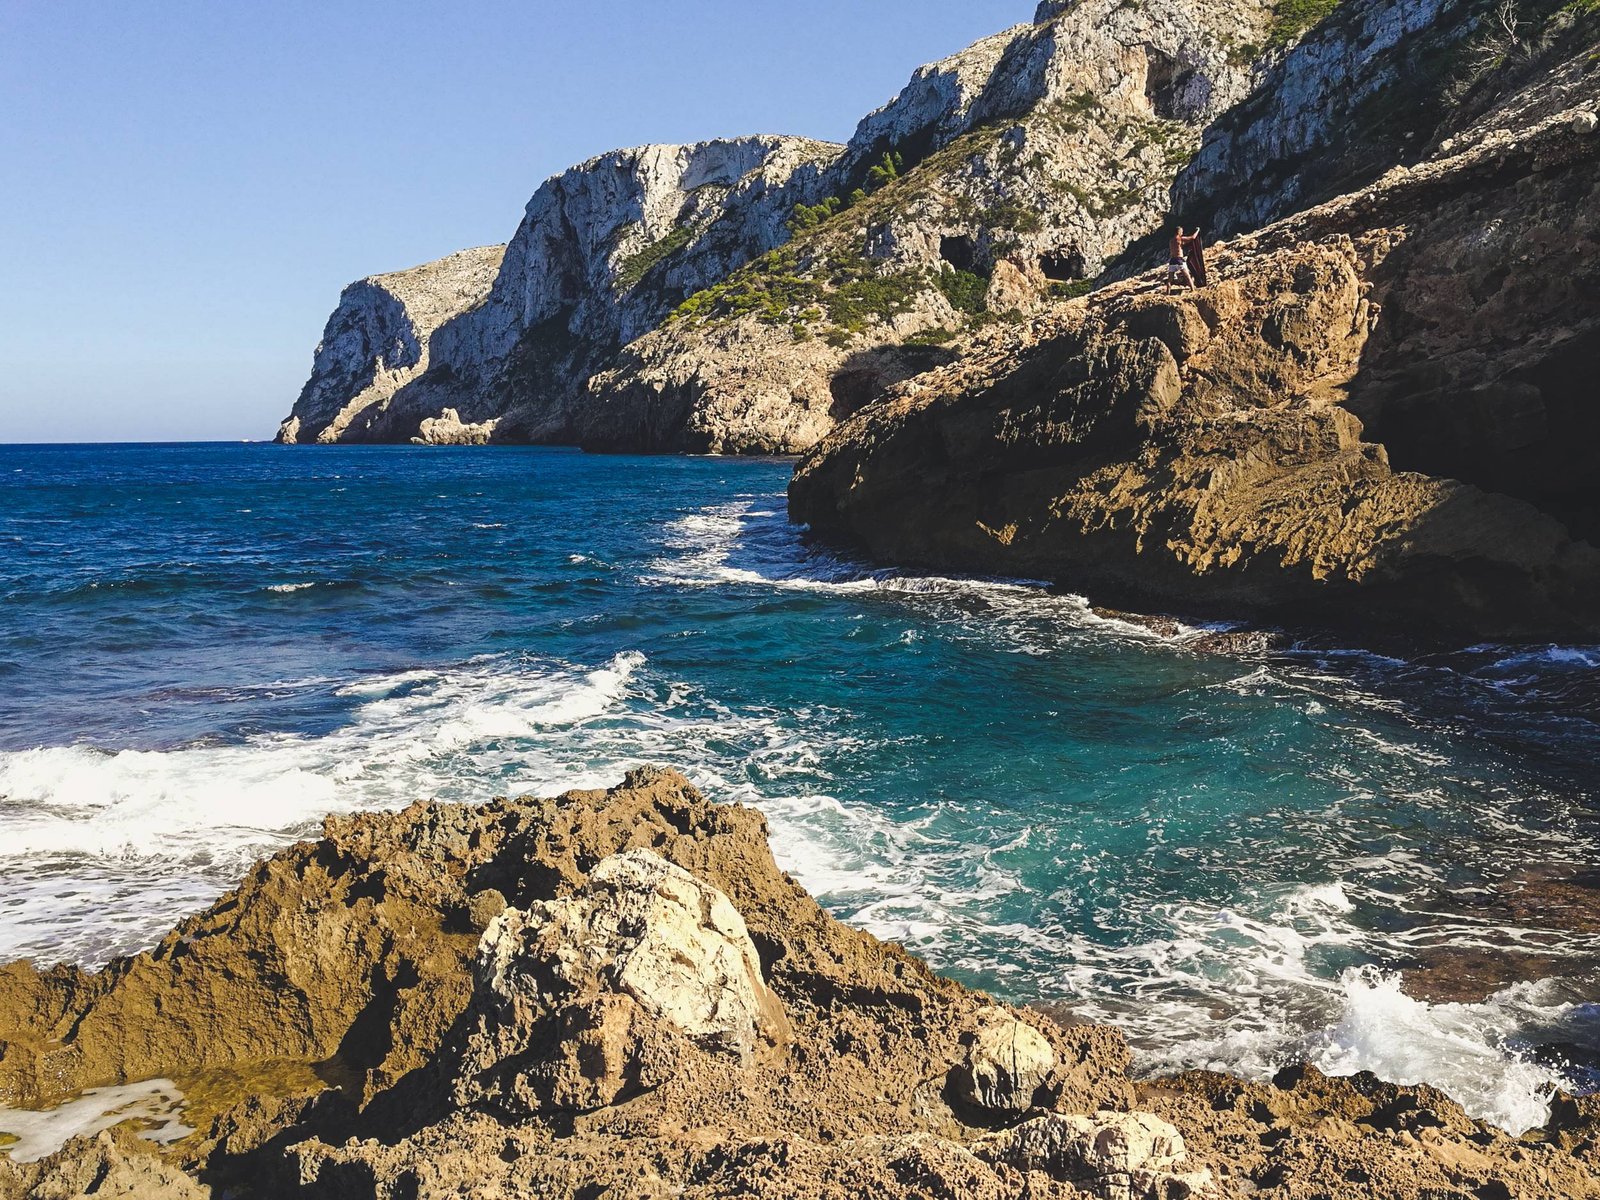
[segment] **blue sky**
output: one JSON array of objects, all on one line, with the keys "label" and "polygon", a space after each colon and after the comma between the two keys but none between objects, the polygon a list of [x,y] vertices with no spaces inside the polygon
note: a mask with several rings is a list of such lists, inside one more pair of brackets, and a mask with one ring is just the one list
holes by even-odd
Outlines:
[{"label": "blue sky", "polygon": [[180,0],[0,0],[0,441],[160,440],[269,438],[303,383],[323,323],[347,281],[508,238],[536,185],[565,166],[616,146],[765,131],[844,140],[860,116],[890,98],[916,66],[1032,16],[1032,0],[685,0],[435,4],[184,2]]}]

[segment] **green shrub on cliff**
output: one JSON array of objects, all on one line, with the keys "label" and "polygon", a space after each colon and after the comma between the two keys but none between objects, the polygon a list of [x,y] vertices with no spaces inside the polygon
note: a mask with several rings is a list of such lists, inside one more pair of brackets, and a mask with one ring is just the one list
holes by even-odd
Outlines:
[{"label": "green shrub on cliff", "polygon": [[625,259],[618,269],[615,282],[619,290],[628,291],[636,287],[653,268],[689,244],[693,236],[693,229],[687,225],[680,225],[651,245]]},{"label": "green shrub on cliff", "polygon": [[949,302],[958,312],[974,316],[984,311],[988,282],[979,274],[946,266],[935,279],[936,284]]},{"label": "green shrub on cliff", "polygon": [[902,155],[894,150],[884,153],[881,162],[869,169],[862,185],[852,189],[847,198],[832,195],[814,205],[798,204],[787,223],[791,234],[798,235],[818,227],[837,214],[863,202],[874,192],[899,178],[904,162]]},{"label": "green shrub on cliff", "polygon": [[1279,0],[1274,11],[1273,21],[1267,36],[1267,47],[1279,49],[1289,46],[1311,29],[1329,16],[1343,0]]}]

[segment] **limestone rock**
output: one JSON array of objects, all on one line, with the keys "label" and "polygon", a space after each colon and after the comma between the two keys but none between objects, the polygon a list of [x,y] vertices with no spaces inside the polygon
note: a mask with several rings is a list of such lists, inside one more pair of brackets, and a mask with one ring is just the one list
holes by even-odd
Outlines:
[{"label": "limestone rock", "polygon": [[74,1139],[62,1150],[37,1163],[15,1168],[0,1154],[0,1200],[115,1200],[210,1200],[212,1189],[196,1181],[174,1164],[160,1158],[149,1142],[142,1143],[127,1127],[119,1127],[88,1138]]},{"label": "limestone rock", "polygon": [[[415,358],[402,378],[363,359],[356,338],[341,340],[338,365],[316,369],[279,440],[448,441],[457,425],[500,441],[560,441],[585,379],[617,347],[656,326],[677,298],[717,280],[787,237],[785,222],[796,204],[821,198],[822,168],[841,148],[804,138],[751,137],[619,150],[593,158],[546,181],[533,196],[489,286],[458,307],[436,331],[426,361]],[[363,373],[382,376],[381,396],[354,393],[340,381]],[[340,312],[359,302],[361,285],[352,285]],[[359,422],[335,415],[346,410],[366,413]]]},{"label": "limestone rock", "polygon": [[1048,1040],[1037,1030],[1002,1008],[992,1007],[978,1013],[976,1029],[968,1036],[965,1060],[951,1073],[952,1088],[961,1101],[982,1109],[1026,1111],[1034,1107],[1039,1093],[1056,1067],[1056,1056]]},{"label": "limestone rock", "polygon": [[1025,1122],[977,1144],[979,1156],[1027,1170],[1040,1169],[1052,1177],[1073,1184],[1104,1200],[1176,1200],[1213,1193],[1212,1178],[1208,1169],[1181,1170],[1187,1155],[1180,1132],[1163,1119],[1146,1112],[1117,1113],[1101,1112],[1093,1116],[1053,1113]]},{"label": "limestone rock", "polygon": [[431,346],[434,333],[484,302],[493,286],[506,248],[502,245],[462,251],[422,266],[361,280],[346,287],[317,347],[311,376],[278,434],[279,442],[330,442],[355,439],[405,386],[425,374],[433,360]]},{"label": "limestone rock", "polygon": [[767,986],[746,926],[726,895],[647,849],[637,849],[610,856],[592,870],[586,889],[576,896],[504,911],[489,927],[480,943],[475,970],[478,1026],[468,1042],[453,1094],[460,1105],[487,1101],[502,1110],[591,1109],[611,1104],[631,1090],[659,1086],[675,1067],[677,1035],[746,1063],[760,1046],[779,1043],[789,1035],[782,1006]]}]

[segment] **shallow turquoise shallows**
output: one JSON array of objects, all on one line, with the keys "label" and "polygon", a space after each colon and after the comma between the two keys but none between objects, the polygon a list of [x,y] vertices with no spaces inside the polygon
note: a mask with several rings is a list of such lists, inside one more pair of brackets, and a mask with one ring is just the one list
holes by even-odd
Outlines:
[{"label": "shallow turquoise shallows", "polygon": [[[1150,1071],[1205,1064],[1259,1075],[1290,1059],[1440,1084],[1477,1112],[1516,1129],[1541,1121],[1551,1085],[1586,1086],[1598,1054],[1592,947],[1507,912],[1502,889],[1593,863],[1600,649],[1481,647],[1415,662],[1309,644],[1255,661],[1204,655],[1090,612],[1083,601],[1027,584],[874,572],[809,548],[784,516],[785,462],[591,457],[567,451],[213,446],[0,447],[0,955],[97,962],[151,943],[172,921],[217,897],[254,857],[315,830],[324,812],[608,784],[643,761],[679,766],[712,796],[764,810],[778,858],[840,918],[906,944],[955,976],[1016,1000],[1045,1000],[1124,1025]],[[1522,944],[1571,963],[1551,979],[1514,982],[1484,1002],[1427,1005],[1401,992],[1395,971],[1459,947]]]}]

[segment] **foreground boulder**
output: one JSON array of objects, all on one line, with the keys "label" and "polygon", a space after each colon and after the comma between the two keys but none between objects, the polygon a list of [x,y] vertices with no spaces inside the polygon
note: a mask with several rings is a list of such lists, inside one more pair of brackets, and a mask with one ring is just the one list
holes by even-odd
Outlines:
[{"label": "foreground boulder", "polygon": [[523,1115],[550,1110],[591,1110],[613,1104],[628,1093],[659,1087],[674,1068],[682,1037],[746,1063],[760,1045],[778,1044],[789,1029],[780,1003],[766,985],[757,953],[743,921],[726,896],[648,849],[635,849],[607,858],[595,868],[583,895],[506,910],[483,936],[475,968],[477,1020],[453,1093],[459,1104],[487,1103]]},{"label": "foreground boulder", "polygon": [[959,1099],[974,1107],[998,1111],[1031,1109],[1055,1067],[1055,1056],[1049,1042],[1036,1028],[1002,1008],[996,1007],[979,1012],[976,1027],[966,1039],[966,1057],[951,1074],[952,1089]]},{"label": "foreground boulder", "polygon": [[279,853],[209,911],[182,924],[158,951],[114,963],[98,976],[13,963],[0,978],[0,1038],[7,1067],[0,1104],[39,1107],[78,1088],[168,1074],[191,1094],[186,1121],[202,1131],[159,1149],[123,1126],[29,1165],[0,1158],[0,1197],[75,1195],[423,1200],[444,1196],[886,1198],[893,1200],[1177,1200],[1192,1196],[1414,1200],[1494,1195],[1600,1197],[1593,1102],[1561,1100],[1558,1126],[1517,1140],[1471,1120],[1436,1091],[1296,1072],[1262,1084],[1197,1073],[1145,1085],[1128,1078],[1129,1050],[1114,1029],[1061,1025],[1042,1012],[1014,1009],[934,974],[904,951],[837,923],[774,864],[758,813],[708,802],[678,773],[642,769],[613,790],[329,818],[323,838]]}]

